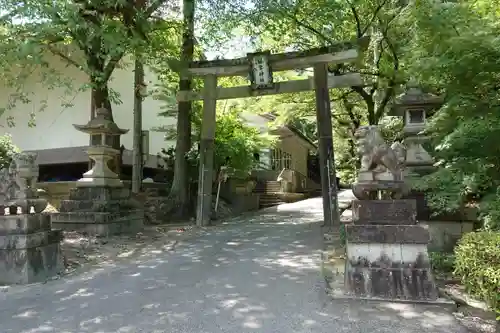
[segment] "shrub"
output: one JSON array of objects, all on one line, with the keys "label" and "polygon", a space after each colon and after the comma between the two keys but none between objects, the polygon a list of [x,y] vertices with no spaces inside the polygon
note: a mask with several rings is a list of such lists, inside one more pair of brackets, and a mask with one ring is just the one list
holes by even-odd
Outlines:
[{"label": "shrub", "polygon": [[9,166],[10,163],[12,159],[13,154],[14,154],[19,151],[17,147],[12,143],[12,139],[10,135],[7,134],[5,135],[0,136],[0,169],[2,169]]},{"label": "shrub", "polygon": [[471,294],[481,299],[487,303],[500,315],[500,232],[482,231],[465,234],[459,242],[455,250],[455,275],[460,278],[467,291]]},{"label": "shrub", "polygon": [[432,267],[436,272],[441,273],[450,273],[454,271],[455,263],[455,258],[454,254],[438,252],[430,252],[429,254],[432,266]]}]

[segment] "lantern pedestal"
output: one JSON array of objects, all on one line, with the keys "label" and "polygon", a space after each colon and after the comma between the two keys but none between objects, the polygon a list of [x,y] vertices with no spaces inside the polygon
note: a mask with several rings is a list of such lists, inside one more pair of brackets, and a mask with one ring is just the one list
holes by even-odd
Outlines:
[{"label": "lantern pedestal", "polygon": [[409,136],[404,139],[403,143],[406,147],[407,151],[406,160],[406,164],[407,168],[406,170],[407,176],[410,176],[410,170],[412,174],[426,174],[430,173],[434,169],[433,165],[434,163],[433,159],[429,153],[424,149],[423,144],[429,139],[424,136]]},{"label": "lantern pedestal", "polygon": [[129,188],[124,187],[92,186],[80,187],[70,190],[69,199],[61,201],[60,213],[52,215],[52,224],[58,228],[70,231],[82,231],[92,235],[107,236],[117,234],[138,232],[143,229],[144,217],[144,211],[141,204],[132,198]]},{"label": "lantern pedestal", "polygon": [[86,151],[91,159],[95,162],[92,169],[83,174],[83,176],[77,183],[77,187],[93,187],[97,186],[118,187],[123,187],[123,183],[119,178],[117,174],[112,171],[108,166],[108,162],[112,160],[118,153],[116,150],[105,146],[94,146],[88,148]]},{"label": "lantern pedestal", "polygon": [[142,205],[131,197],[131,191],[124,186],[118,175],[108,167],[108,162],[118,155],[119,151],[113,148],[113,143],[118,136],[129,131],[121,129],[113,122],[110,112],[102,107],[96,111],[96,116],[85,125],[74,125],[76,129],[90,135],[91,145],[86,151],[91,159],[95,162],[91,170],[87,171],[77,183],[77,187],[70,191],[69,199],[61,201],[60,213],[52,215],[52,225],[64,230],[78,230],[93,235],[105,236],[124,233],[133,233],[142,230],[144,221],[144,210]]}]

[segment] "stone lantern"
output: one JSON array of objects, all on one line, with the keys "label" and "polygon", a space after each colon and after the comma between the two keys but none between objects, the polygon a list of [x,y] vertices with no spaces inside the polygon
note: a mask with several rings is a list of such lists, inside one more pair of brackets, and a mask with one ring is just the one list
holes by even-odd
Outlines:
[{"label": "stone lantern", "polygon": [[442,105],[443,101],[441,97],[428,93],[423,92],[420,88],[413,83],[409,83],[406,92],[397,97],[393,108],[389,115],[402,117],[404,121],[404,134],[405,138],[404,143],[407,149],[406,162],[407,171],[411,171],[419,173],[424,173],[431,169],[434,162],[431,156],[424,148],[422,144],[429,138],[420,133],[425,129],[427,119],[432,116],[435,111]]},{"label": "stone lantern", "polygon": [[119,150],[113,148],[113,144],[119,135],[127,133],[130,130],[120,129],[112,119],[110,111],[104,108],[100,108],[96,110],[96,117],[92,119],[85,125],[72,125],[79,131],[89,134],[91,139],[91,145],[86,151],[90,158],[95,162],[91,170],[87,171],[77,183],[77,187],[122,187],[123,185],[118,175],[109,168],[108,162],[120,154]]}]

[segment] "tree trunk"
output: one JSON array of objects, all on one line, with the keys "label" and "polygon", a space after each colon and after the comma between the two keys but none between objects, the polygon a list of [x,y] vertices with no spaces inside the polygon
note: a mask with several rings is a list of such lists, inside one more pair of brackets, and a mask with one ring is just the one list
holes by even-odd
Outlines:
[{"label": "tree trunk", "polygon": [[[191,120],[192,102],[179,102],[178,106],[177,129],[174,172],[174,177],[170,193],[171,199],[175,205],[173,213],[177,217],[188,217],[191,210],[190,204],[189,185],[189,169],[186,156],[191,147]],[[195,0],[183,0],[183,40],[181,54],[182,67],[186,68],[189,62],[193,61],[194,51],[194,24]],[[179,83],[179,90],[191,90],[192,86],[192,79],[181,72]]]},{"label": "tree trunk", "polygon": [[92,115],[91,118],[95,118],[95,109],[103,107],[110,111],[111,116],[113,120],[113,116],[112,107],[109,97],[109,90],[107,85],[104,85],[106,86],[96,88],[92,88],[91,95],[92,102],[91,105],[91,111]]},{"label": "tree trunk", "polygon": [[[136,55],[134,73],[134,99],[133,122],[133,154],[132,177],[132,193],[139,193],[142,187],[143,169],[143,158],[144,148],[142,144],[142,109],[143,95],[142,97],[145,73],[144,72],[144,65],[141,58],[141,50],[140,48],[136,50]],[[135,5],[137,10],[143,10],[145,4],[145,0],[136,0]],[[135,31],[140,33],[140,28],[134,25]],[[134,30],[130,30],[133,36]]]},{"label": "tree trunk", "polygon": [[144,67],[137,54],[137,57],[135,61],[134,78],[134,99],[133,122],[133,155],[132,178],[132,193],[139,193],[142,186],[142,159],[143,155],[142,138],[142,90],[141,88],[144,83]]}]

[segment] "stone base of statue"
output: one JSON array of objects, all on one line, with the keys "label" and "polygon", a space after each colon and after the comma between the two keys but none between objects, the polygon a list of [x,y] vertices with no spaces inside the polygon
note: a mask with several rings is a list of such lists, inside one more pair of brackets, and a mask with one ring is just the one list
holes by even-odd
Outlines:
[{"label": "stone base of statue", "polygon": [[409,193],[409,187],[404,181],[404,167],[406,148],[397,142],[390,146],[385,143],[377,126],[365,126],[359,128],[355,135],[358,140],[358,151],[361,156],[361,170],[358,175],[357,181],[353,186],[353,192],[358,200],[353,200],[352,209],[352,223],[345,224],[345,233],[346,247],[342,294],[347,298],[411,302],[443,303],[438,296],[438,291],[433,279],[427,248],[430,238],[428,230],[416,223],[416,200],[402,199]]},{"label": "stone base of statue", "polygon": [[64,230],[81,231],[93,235],[106,236],[115,234],[139,232],[143,228],[144,220],[144,211],[142,205],[131,197],[130,189],[124,187],[94,186],[73,188],[70,192],[69,199],[61,201],[60,213],[53,214],[52,221],[53,226]]},{"label": "stone base of statue", "polygon": [[[409,199],[369,199],[367,200],[354,200],[352,204],[352,223],[345,226],[346,252],[344,291],[345,295],[355,298],[366,299],[411,302],[442,303],[438,296],[438,291],[433,279],[427,248],[430,238],[428,230],[416,223],[416,201]],[[373,190],[383,190],[393,194],[402,191],[399,183],[394,187],[390,187],[388,181],[374,181]],[[382,188],[381,183],[387,186]]]}]

